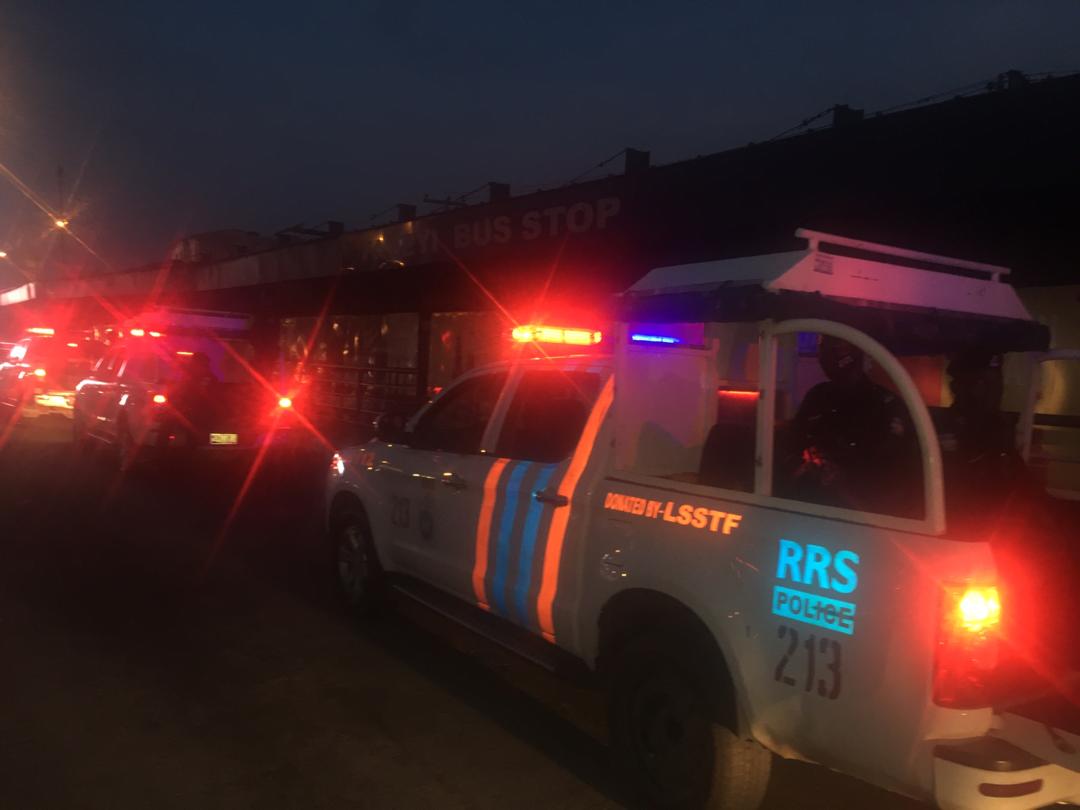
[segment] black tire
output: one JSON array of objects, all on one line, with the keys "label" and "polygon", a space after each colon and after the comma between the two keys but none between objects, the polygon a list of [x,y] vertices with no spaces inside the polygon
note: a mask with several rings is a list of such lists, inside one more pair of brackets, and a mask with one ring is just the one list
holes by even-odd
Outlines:
[{"label": "black tire", "polygon": [[631,787],[640,806],[684,810],[723,808],[733,810],[753,810],[761,804],[768,784],[772,754],[754,740],[745,740],[714,720],[714,700],[709,696],[710,673],[692,644],[678,644],[681,634],[647,636],[631,641],[613,662],[609,698],[609,723],[612,751],[622,783]]},{"label": "black tire", "polygon": [[362,509],[357,505],[347,505],[336,511],[333,517],[330,535],[335,583],[338,597],[347,610],[361,618],[368,618],[378,614],[385,605],[385,593],[383,569],[378,559],[367,518]]}]

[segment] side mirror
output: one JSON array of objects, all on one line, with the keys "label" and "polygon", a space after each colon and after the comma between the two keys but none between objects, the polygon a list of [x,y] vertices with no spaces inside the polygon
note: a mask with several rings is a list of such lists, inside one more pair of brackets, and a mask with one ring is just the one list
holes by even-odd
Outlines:
[{"label": "side mirror", "polygon": [[391,413],[383,413],[374,420],[375,437],[380,441],[390,444],[406,442],[409,434],[405,427],[406,421],[404,417],[399,414]]}]

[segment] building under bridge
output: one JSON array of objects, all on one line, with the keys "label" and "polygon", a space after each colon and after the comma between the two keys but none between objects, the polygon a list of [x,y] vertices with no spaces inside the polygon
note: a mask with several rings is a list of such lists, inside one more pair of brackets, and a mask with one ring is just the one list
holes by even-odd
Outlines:
[{"label": "building under bridge", "polygon": [[390,408],[409,409],[459,372],[498,356],[511,323],[550,319],[586,326],[603,320],[611,294],[624,289],[652,267],[793,249],[797,226],[1007,266],[1035,312],[1051,322],[1057,342],[1079,346],[1080,247],[1069,202],[1080,194],[1080,75],[1031,81],[1012,73],[981,94],[869,117],[846,107],[834,108],[830,124],[815,131],[661,166],[651,166],[648,153],[627,149],[620,174],[516,197],[504,184],[489,184],[487,201],[422,216],[403,204],[393,222],[356,232],[337,228],[282,246],[244,239],[232,257],[202,256],[192,243],[172,262],[149,269],[27,284],[0,293],[0,315],[9,330],[55,313],[84,325],[100,325],[159,303],[253,314],[263,361],[286,373],[303,361],[311,398],[327,425],[367,425],[374,413]]}]

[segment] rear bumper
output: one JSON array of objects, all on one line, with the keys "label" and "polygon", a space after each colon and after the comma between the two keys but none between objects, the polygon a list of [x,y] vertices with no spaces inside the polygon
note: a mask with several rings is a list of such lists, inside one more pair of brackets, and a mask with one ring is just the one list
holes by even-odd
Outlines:
[{"label": "rear bumper", "polygon": [[73,392],[47,392],[33,395],[33,399],[24,409],[24,416],[58,415],[68,419],[73,419],[73,413],[75,396]]},{"label": "rear bumper", "polygon": [[148,434],[144,443],[146,447],[161,455],[202,459],[224,462],[248,458],[259,452],[264,446],[275,452],[292,449],[302,449],[307,446],[300,431],[289,429],[280,429],[272,432],[259,434],[236,434],[236,444],[219,443],[211,445],[208,434],[205,439],[201,437],[197,440],[187,431],[158,428]]},{"label": "rear bumper", "polygon": [[40,393],[28,394],[19,401],[7,400],[3,402],[3,409],[9,413],[17,413],[20,420],[31,420],[46,416],[57,416],[72,420],[75,396],[74,392],[58,391]]},{"label": "rear bumper", "polygon": [[934,750],[934,802],[944,810],[1034,810],[1059,802],[1080,802],[1080,773],[1065,765],[1047,761],[1005,740],[995,737],[985,737],[977,739],[938,744]]}]

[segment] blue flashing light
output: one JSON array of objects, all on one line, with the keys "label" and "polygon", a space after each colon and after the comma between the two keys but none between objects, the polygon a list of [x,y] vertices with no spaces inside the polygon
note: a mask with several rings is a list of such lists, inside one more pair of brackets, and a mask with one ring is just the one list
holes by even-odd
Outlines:
[{"label": "blue flashing light", "polygon": [[631,342],[640,343],[663,344],[671,345],[681,343],[680,339],[676,337],[663,335],[656,335],[636,333],[630,335]]}]

